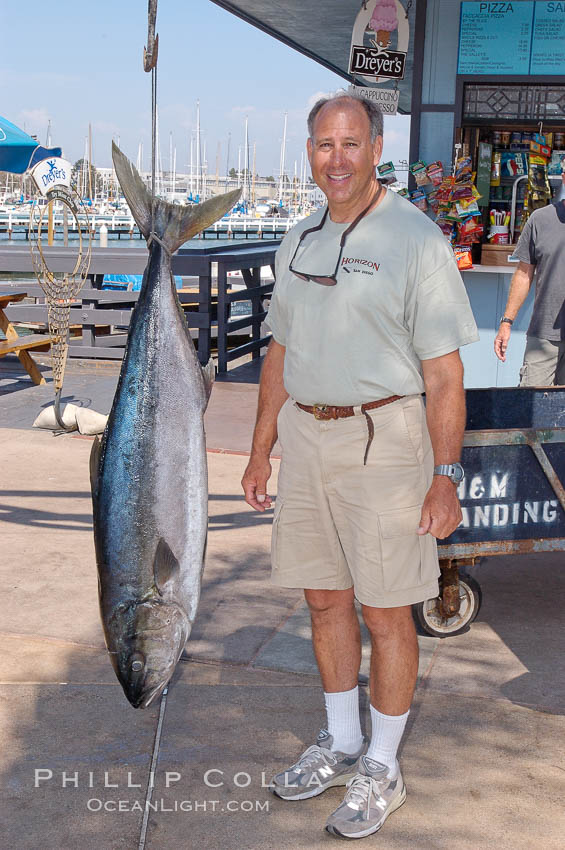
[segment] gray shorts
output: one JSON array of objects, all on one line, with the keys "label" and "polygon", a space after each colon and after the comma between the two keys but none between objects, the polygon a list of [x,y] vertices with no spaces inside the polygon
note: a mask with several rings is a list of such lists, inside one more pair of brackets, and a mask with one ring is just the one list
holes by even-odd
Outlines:
[{"label": "gray shorts", "polygon": [[565,342],[554,341],[528,336],[523,364],[520,370],[520,386],[527,387],[561,385],[565,385]]},{"label": "gray shorts", "polygon": [[405,606],[437,596],[439,570],[436,541],[432,535],[417,535],[423,501],[433,476],[433,454],[421,396],[413,394],[370,412],[375,432],[365,467],[363,463],[368,431],[365,416],[361,414],[340,420],[319,421],[288,399],[279,413],[278,433],[282,454],[272,536],[272,580],[274,584],[291,588],[343,590],[353,586],[356,597],[362,604],[382,608]]}]

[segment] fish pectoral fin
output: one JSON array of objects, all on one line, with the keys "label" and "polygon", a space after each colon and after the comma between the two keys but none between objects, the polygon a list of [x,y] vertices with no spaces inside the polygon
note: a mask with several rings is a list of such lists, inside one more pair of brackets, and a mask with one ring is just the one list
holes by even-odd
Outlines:
[{"label": "fish pectoral fin", "polygon": [[211,357],[206,365],[206,366],[201,367],[202,369],[205,385],[207,396],[207,400],[209,400],[212,391],[212,387],[215,379],[215,366]]},{"label": "fish pectoral fin", "polygon": [[162,537],[158,543],[154,561],[154,577],[155,585],[160,595],[164,596],[172,593],[180,578],[180,565],[169,546]]},{"label": "fish pectoral fin", "polygon": [[95,436],[91,451],[89,463],[90,474],[91,490],[94,498],[97,495],[99,470],[101,451],[101,440]]}]

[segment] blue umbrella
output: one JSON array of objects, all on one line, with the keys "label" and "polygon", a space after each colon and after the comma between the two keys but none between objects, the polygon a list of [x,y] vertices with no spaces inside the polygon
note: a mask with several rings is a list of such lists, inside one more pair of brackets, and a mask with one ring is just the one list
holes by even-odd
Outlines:
[{"label": "blue umbrella", "polygon": [[22,174],[38,162],[48,157],[61,156],[61,148],[45,148],[38,145],[37,141],[6,119],[0,116],[0,171]]}]

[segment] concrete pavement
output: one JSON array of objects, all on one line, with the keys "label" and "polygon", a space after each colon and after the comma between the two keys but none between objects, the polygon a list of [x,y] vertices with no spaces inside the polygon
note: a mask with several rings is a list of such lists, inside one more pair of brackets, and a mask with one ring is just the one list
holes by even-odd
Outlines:
[{"label": "concrete pavement", "polygon": [[[323,831],[326,816],[341,800],[340,788],[309,801],[288,804],[271,796],[264,786],[273,773],[291,762],[311,741],[324,720],[322,692],[311,652],[308,618],[300,592],[271,588],[268,582],[270,516],[254,514],[241,500],[239,483],[244,467],[257,390],[254,384],[217,385],[207,420],[210,478],[210,535],[202,598],[193,633],[164,702],[139,712],[127,704],[106,655],[98,616],[88,468],[91,439],[29,430],[26,423],[0,429],[3,618],[0,666],[0,770],[2,793],[2,847],[26,850],[213,848],[248,850],[335,847],[335,839]],[[420,679],[401,753],[409,800],[366,845],[411,850],[562,850],[565,827],[565,673],[562,665],[565,582],[562,553],[494,559],[473,570],[483,589],[483,608],[468,634],[444,640],[421,636]],[[149,816],[144,819],[143,808],[152,783]],[[365,724],[368,696],[362,688]]]}]

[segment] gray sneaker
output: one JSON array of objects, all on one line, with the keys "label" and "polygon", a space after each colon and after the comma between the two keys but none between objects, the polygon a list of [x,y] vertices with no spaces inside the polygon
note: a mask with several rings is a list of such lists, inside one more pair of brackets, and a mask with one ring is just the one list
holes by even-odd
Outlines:
[{"label": "gray sneaker", "polygon": [[366,748],[366,740],[355,755],[332,751],[333,737],[325,730],[320,730],[315,745],[310,746],[300,757],[297,762],[285,771],[275,775],[271,781],[270,790],[281,799],[290,800],[302,800],[317,796],[330,787],[344,785],[355,776],[359,768],[359,760]]},{"label": "gray sneaker", "polygon": [[359,773],[347,783],[347,791],[343,802],[328,819],[326,826],[328,832],[341,838],[362,838],[378,831],[384,823],[387,817],[402,805],[406,798],[406,789],[400,771],[392,781],[387,777],[388,767],[363,755],[360,761]]}]

